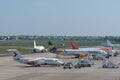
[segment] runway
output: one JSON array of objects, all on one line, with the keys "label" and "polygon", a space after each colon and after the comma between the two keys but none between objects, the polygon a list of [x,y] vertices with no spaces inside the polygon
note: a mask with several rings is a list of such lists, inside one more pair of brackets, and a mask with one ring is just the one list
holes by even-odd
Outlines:
[{"label": "runway", "polygon": [[[103,69],[102,66],[102,61],[96,61],[96,60],[93,62],[96,64],[91,67],[87,67],[79,69],[63,69],[63,67],[48,66],[34,67],[24,64],[13,61],[12,54],[11,56],[1,57],[0,58],[0,80],[120,80],[120,68],[116,69]],[[22,55],[25,57],[33,57],[31,58],[40,57],[54,57],[57,55],[50,53],[34,53],[36,54],[32,53],[34,54]],[[64,62],[67,62],[71,61],[75,64],[77,63],[77,59],[72,59],[71,56],[60,56]],[[120,55],[116,57],[112,57],[109,59],[116,63],[120,62]]]}]

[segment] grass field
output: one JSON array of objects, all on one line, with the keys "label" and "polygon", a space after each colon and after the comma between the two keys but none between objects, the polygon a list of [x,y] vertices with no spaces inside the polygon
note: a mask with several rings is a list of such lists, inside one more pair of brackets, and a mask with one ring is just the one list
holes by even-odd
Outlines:
[{"label": "grass field", "polygon": [[[4,54],[9,53],[5,50],[7,49],[11,49],[12,48],[17,49],[21,52],[32,52],[33,44],[33,40],[1,40],[0,43],[0,54]],[[58,48],[70,48],[70,40],[65,40],[61,42],[61,40],[36,40],[37,45],[42,45],[46,47],[47,49],[48,47],[47,42],[49,41],[53,41],[51,42]],[[79,46],[93,46],[101,44],[101,42],[99,41],[85,41],[75,40],[75,43]],[[64,46],[61,45],[62,42],[66,45]]]}]

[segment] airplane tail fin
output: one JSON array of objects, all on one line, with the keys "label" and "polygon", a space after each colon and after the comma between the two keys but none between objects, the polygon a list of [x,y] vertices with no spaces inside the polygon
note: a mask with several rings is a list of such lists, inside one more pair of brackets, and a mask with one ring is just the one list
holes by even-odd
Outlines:
[{"label": "airplane tail fin", "polygon": [[36,47],[36,43],[34,39],[34,49]]},{"label": "airplane tail fin", "polygon": [[112,46],[112,43],[108,40],[107,39],[107,44],[108,46]]},{"label": "airplane tail fin", "polygon": [[57,48],[53,45],[51,41],[48,41],[48,45],[50,52],[55,53],[57,52]]},{"label": "airplane tail fin", "polygon": [[72,50],[73,49],[79,49],[79,47],[73,42],[75,41],[71,41]]},{"label": "airplane tail fin", "polygon": [[58,49],[53,45],[51,41],[48,41],[48,44],[50,52],[57,54],[56,57],[59,58],[59,56],[63,51],[64,53],[64,49]]},{"label": "airplane tail fin", "polygon": [[22,57],[18,50],[16,49],[8,49],[6,50],[13,53],[13,56],[14,60],[19,60],[21,57],[22,59]]}]

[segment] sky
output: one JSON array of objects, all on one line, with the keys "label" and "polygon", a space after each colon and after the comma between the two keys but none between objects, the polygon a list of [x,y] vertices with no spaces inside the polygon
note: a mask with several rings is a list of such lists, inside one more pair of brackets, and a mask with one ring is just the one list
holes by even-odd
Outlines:
[{"label": "sky", "polygon": [[59,36],[120,36],[120,0],[0,0],[0,35],[29,35],[56,36],[56,35]]}]

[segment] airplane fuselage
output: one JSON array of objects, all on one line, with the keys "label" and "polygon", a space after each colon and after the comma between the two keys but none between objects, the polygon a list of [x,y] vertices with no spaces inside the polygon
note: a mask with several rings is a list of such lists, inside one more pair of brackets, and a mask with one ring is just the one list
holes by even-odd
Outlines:
[{"label": "airplane fuselage", "polygon": [[89,49],[65,49],[63,53],[60,54],[67,55],[74,55],[87,54],[99,54],[106,55],[108,53],[102,50]]},{"label": "airplane fuselage", "polygon": [[22,63],[36,66],[45,65],[62,65],[63,64],[62,60],[55,58],[18,58],[20,59],[15,60],[17,59],[13,59],[16,61]]}]

